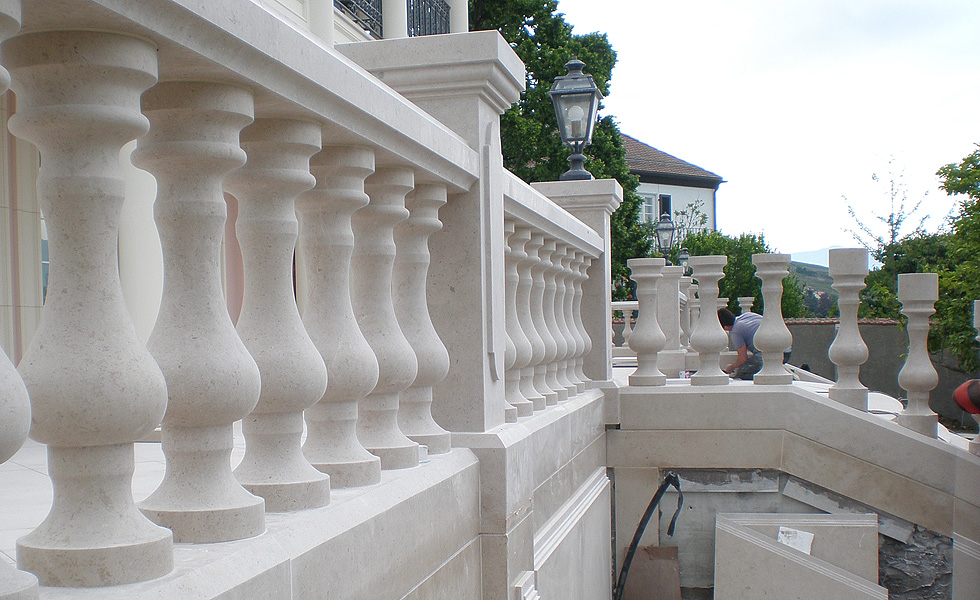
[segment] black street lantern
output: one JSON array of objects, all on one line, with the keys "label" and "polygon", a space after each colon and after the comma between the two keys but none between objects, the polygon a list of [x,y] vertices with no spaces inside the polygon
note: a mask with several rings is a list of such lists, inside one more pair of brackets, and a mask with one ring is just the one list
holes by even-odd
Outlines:
[{"label": "black street lantern", "polygon": [[561,141],[570,148],[573,154],[568,159],[571,166],[569,170],[560,176],[560,180],[590,180],[594,177],[584,169],[585,158],[582,153],[585,147],[591,143],[599,102],[603,97],[591,76],[581,72],[585,64],[575,57],[565,64],[568,71],[567,75],[557,77],[549,93],[554,105]]},{"label": "black street lantern", "polygon": [[688,275],[688,271],[690,256],[690,254],[687,248],[681,248],[678,254],[678,264],[684,268],[684,275]]},{"label": "black street lantern", "polygon": [[666,257],[669,250],[672,247],[676,228],[668,213],[663,213],[654,228],[655,237],[658,249],[662,255]]}]

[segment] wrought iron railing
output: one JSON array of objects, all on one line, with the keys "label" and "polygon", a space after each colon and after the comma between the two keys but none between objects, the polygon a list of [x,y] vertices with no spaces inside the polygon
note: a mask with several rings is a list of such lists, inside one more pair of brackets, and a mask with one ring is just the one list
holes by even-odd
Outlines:
[{"label": "wrought iron railing", "polygon": [[382,22],[382,0],[334,0],[334,5],[343,11],[348,15],[360,26],[374,37],[379,39],[383,37]]},{"label": "wrought iron railing", "polygon": [[417,36],[450,33],[450,6],[443,0],[408,0],[408,36]]}]

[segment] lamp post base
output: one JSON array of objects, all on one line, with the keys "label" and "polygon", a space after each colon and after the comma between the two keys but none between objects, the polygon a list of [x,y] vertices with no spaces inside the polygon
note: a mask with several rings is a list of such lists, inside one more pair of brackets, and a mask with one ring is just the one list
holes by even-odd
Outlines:
[{"label": "lamp post base", "polygon": [[569,156],[568,160],[570,164],[570,169],[564,173],[559,177],[559,181],[590,180],[594,179],[593,175],[584,169],[585,156],[580,153],[576,153]]}]

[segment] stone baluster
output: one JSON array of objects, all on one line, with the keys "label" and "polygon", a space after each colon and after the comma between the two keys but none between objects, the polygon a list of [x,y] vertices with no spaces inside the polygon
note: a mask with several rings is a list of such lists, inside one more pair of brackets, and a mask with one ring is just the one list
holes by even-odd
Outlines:
[{"label": "stone baluster", "polygon": [[[978,330],[978,334],[975,339],[980,343],[980,300],[974,300],[974,304],[973,323],[974,329]],[[978,435],[969,443],[969,451],[976,455],[980,455],[980,435]],[[980,425],[980,413],[970,413],[972,418]]]},{"label": "stone baluster", "polygon": [[563,383],[558,380],[558,359],[566,352],[565,342],[558,327],[555,305],[557,293],[557,273],[556,264],[557,242],[552,239],[548,239],[539,253],[542,266],[543,290],[541,307],[542,321],[548,333],[548,352],[546,356],[546,381],[549,388],[556,394],[559,402],[567,400],[568,392]]},{"label": "stone baluster", "polygon": [[557,354],[557,345],[549,328],[545,313],[544,302],[546,291],[545,272],[550,264],[549,258],[551,251],[543,234],[537,233],[532,233],[532,239],[528,245],[529,255],[533,260],[531,267],[532,284],[530,301],[531,313],[535,328],[543,343],[544,351],[539,362],[535,366],[535,387],[545,396],[547,405],[557,405],[559,398],[558,393],[549,378],[549,371]]},{"label": "stone baluster", "polygon": [[[30,400],[24,382],[5,353],[0,349],[0,465],[9,459],[21,446],[27,438],[31,423]],[[37,578],[33,575],[10,567],[5,561],[0,560],[0,599],[7,600],[19,599],[26,600],[36,599],[39,595]],[[20,0],[5,0],[0,3],[0,41],[7,39],[19,30],[21,13]],[[0,65],[0,93],[6,92],[10,83],[9,73]]]},{"label": "stone baluster", "polygon": [[395,257],[393,228],[410,215],[405,208],[405,197],[414,187],[414,175],[411,170],[399,167],[381,167],[366,179],[365,188],[371,203],[353,214],[354,246],[351,263],[351,294],[355,317],[362,332],[377,357],[379,368],[379,379],[373,391],[360,401],[357,429],[358,437],[367,449],[381,458],[382,469],[410,468],[419,465],[419,446],[401,431],[398,424],[399,394],[415,381],[418,365],[414,351],[399,327],[394,309],[392,280]]},{"label": "stone baluster", "polygon": [[517,296],[519,281],[518,262],[523,258],[523,252],[517,248],[518,244],[515,234],[516,230],[514,221],[505,220],[504,226],[505,244],[505,270],[506,284],[505,293],[506,309],[505,324],[507,343],[505,362],[505,398],[516,414],[508,416],[507,420],[530,416],[534,409],[533,403],[523,395],[521,388],[521,370],[525,368],[530,361],[532,351],[530,343],[519,320]]},{"label": "stone baluster", "polygon": [[[622,334],[623,338],[623,347],[629,347],[629,340],[633,332],[633,324],[632,326],[633,312],[638,309],[633,305],[638,304],[635,302],[624,302],[623,310],[622,311],[624,319],[624,326]],[[636,318],[640,318],[638,314]]]},{"label": "stone baluster", "polygon": [[829,358],[837,367],[837,381],[828,391],[829,398],[851,407],[864,411],[868,411],[868,389],[859,381],[860,366],[868,359],[868,349],[861,336],[857,321],[860,290],[865,287],[864,279],[868,274],[868,254],[866,249],[830,249],[829,254],[829,272],[833,279],[832,287],[839,292],[838,304],[840,311],[840,322],[836,336],[829,349]]},{"label": "stone baluster", "polygon": [[245,166],[227,176],[225,185],[239,201],[237,235],[242,249],[245,281],[242,311],[236,329],[257,364],[261,375],[261,394],[256,408],[242,421],[247,451],[234,474],[247,490],[266,499],[266,510],[277,512],[316,508],[329,503],[329,477],[312,466],[302,452],[303,412],[317,403],[327,387],[327,370],[302,321],[294,298],[293,269],[298,230],[295,208],[295,197],[313,187],[316,179],[310,174],[309,159],[321,149],[320,124],[308,121],[270,118],[257,120],[241,132],[241,144],[248,157]]},{"label": "stone baluster", "polygon": [[666,345],[666,338],[659,324],[658,295],[658,286],[662,281],[662,273],[665,263],[664,258],[636,258],[627,260],[627,264],[631,271],[631,279],[637,283],[637,297],[639,305],[639,317],[636,328],[629,340],[629,346],[637,355],[637,368],[629,377],[629,386],[661,386],[666,384],[666,377],[658,367],[658,354]]},{"label": "stone baluster", "polygon": [[663,373],[672,378],[678,378],[686,365],[686,352],[681,348],[680,341],[681,334],[680,319],[679,284],[685,268],[681,266],[667,265],[661,272],[663,279],[659,282],[657,290],[658,297],[657,306],[659,323],[666,339],[664,348],[660,352],[658,366]]},{"label": "stone baluster", "polygon": [[318,403],[306,411],[307,438],[302,449],[307,458],[318,470],[329,474],[332,488],[358,487],[379,483],[381,476],[380,459],[366,450],[357,437],[358,402],[373,390],[378,380],[378,363],[374,353],[357,324],[351,299],[350,271],[354,240],[351,219],[354,212],[368,205],[369,200],[364,191],[364,179],[375,171],[375,153],[369,147],[325,147],[311,159],[311,170],[317,181],[316,187],[300,196],[296,204],[300,224],[298,250],[307,267],[306,303],[302,321],[327,366],[328,382],[326,391]]},{"label": "stone baluster", "polygon": [[245,491],[232,475],[230,457],[234,445],[232,426],[257,404],[261,378],[255,363],[236,332],[225,305],[221,280],[221,247],[227,211],[221,184],[226,174],[246,161],[239,144],[239,131],[252,121],[252,93],[234,86],[200,82],[169,82],[159,84],[143,96],[143,110],[152,127],[133,155],[134,164],[152,173],[158,182],[154,212],[164,257],[164,282],[160,311],[147,345],[166,377],[169,400],[162,426],[162,448],[168,464],[162,484],[139,506],[152,521],[171,529],[177,542],[219,542],[254,536],[264,531],[264,501]]},{"label": "stone baluster", "polygon": [[567,276],[565,280],[566,287],[565,300],[565,318],[572,342],[568,359],[567,372],[568,377],[575,387],[575,393],[581,393],[585,388],[585,383],[577,369],[578,360],[584,352],[585,342],[575,314],[576,286],[579,267],[582,261],[581,254],[569,246],[568,251],[569,260]]},{"label": "stone baluster", "polygon": [[728,336],[721,326],[717,313],[718,305],[718,282],[723,276],[723,269],[727,261],[727,256],[696,256],[691,258],[689,264],[693,270],[693,275],[698,281],[698,292],[700,297],[699,314],[691,339],[691,346],[699,353],[700,365],[698,370],[691,378],[691,385],[727,385],[730,377],[720,368],[720,354],[728,346]]},{"label": "stone baluster", "polygon": [[50,263],[49,290],[36,332],[19,366],[32,403],[31,438],[48,445],[48,470],[53,489],[52,507],[40,526],[17,541],[18,566],[37,575],[42,586],[104,586],[162,577],[173,569],[172,533],[148,521],[137,509],[130,489],[134,470],[134,441],[152,431],[161,421],[168,401],[164,376],[140,340],[123,299],[118,270],[117,241],[124,188],[119,159],[121,146],[146,132],[149,126],[139,107],[140,94],[156,82],[157,54],[155,46],[132,36],[94,31],[47,31],[14,37],[3,44],[3,55],[19,105],[9,124],[11,132],[39,148],[42,163],[37,184],[39,203],[47,225]]},{"label": "stone baluster", "polygon": [[450,359],[446,348],[434,328],[429,311],[426,295],[426,284],[430,261],[428,242],[429,236],[443,228],[438,216],[439,209],[447,203],[447,190],[444,184],[419,184],[406,200],[409,218],[394,228],[394,238],[396,249],[392,283],[393,297],[399,300],[394,306],[398,324],[415,353],[417,364],[417,372],[414,382],[399,394],[398,424],[405,435],[414,441],[427,447],[428,454],[441,454],[451,451],[451,434],[435,422],[431,413],[432,387],[444,379],[449,371]]},{"label": "stone baluster", "polygon": [[909,347],[906,361],[899,374],[899,384],[907,393],[907,408],[897,416],[897,422],[904,427],[933,438],[938,436],[938,415],[929,408],[929,393],[938,385],[938,374],[932,363],[927,346],[929,327],[929,318],[934,312],[934,305],[938,298],[938,273],[909,273],[898,275],[898,298],[902,305],[902,313],[908,318],[907,329],[909,340]]},{"label": "stone baluster", "polygon": [[[0,465],[15,454],[27,438],[31,423],[30,399],[23,381],[4,352],[0,349]],[[17,571],[0,558],[0,600],[31,600],[39,597],[38,580],[34,575],[23,571]],[[6,37],[3,31],[10,26],[9,22],[12,18],[10,7],[0,4],[0,35]],[[6,88],[6,72],[0,67],[0,87]],[[3,486],[5,492],[11,488]]]},{"label": "stone baluster", "polygon": [[755,298],[751,296],[747,297],[738,297],[737,300],[742,314],[743,313],[747,313],[752,311],[752,307],[755,301]]},{"label": "stone baluster", "polygon": [[692,286],[693,278],[686,276],[680,277],[679,286],[680,292],[684,294],[685,300],[680,307],[680,346],[686,353],[690,348],[690,336],[692,327],[692,303],[693,293]]},{"label": "stone baluster", "polygon": [[576,325],[581,335],[583,342],[583,346],[576,360],[575,371],[578,378],[584,382],[585,389],[591,389],[595,388],[595,382],[584,373],[586,357],[592,351],[593,343],[586,327],[582,314],[582,307],[586,282],[588,278],[588,271],[594,258],[577,251],[578,265],[575,286],[575,293],[573,314],[575,318]]},{"label": "stone baluster", "polygon": [[699,286],[697,283],[693,283],[690,287],[689,301],[690,317],[693,329],[700,318],[701,311],[700,309],[701,305],[700,300]]},{"label": "stone baluster", "polygon": [[[765,309],[762,321],[754,337],[754,344],[758,350],[762,352],[763,367],[754,377],[754,383],[767,385],[790,384],[794,378],[783,365],[783,354],[792,344],[792,336],[783,319],[781,310],[782,284],[783,280],[788,274],[788,268],[791,258],[789,254],[753,254],[752,260],[756,267],[756,274],[762,281],[762,290]],[[741,304],[742,298],[739,305],[745,307],[743,312],[748,312],[747,304]]]},{"label": "stone baluster", "polygon": [[574,257],[572,248],[561,243],[558,253],[556,288],[555,313],[557,322],[561,337],[564,342],[564,351],[558,358],[558,369],[557,376],[560,383],[565,389],[568,396],[573,396],[578,392],[573,380],[570,366],[572,357],[577,347],[569,325],[572,296],[569,290],[568,286],[571,275],[570,265]]},{"label": "stone baluster", "polygon": [[533,382],[538,394],[544,397],[546,405],[557,405],[557,395],[547,384],[548,331],[543,321],[542,310],[542,302],[544,291],[544,285],[540,255],[540,251],[544,244],[544,238],[542,234],[532,232],[529,240],[524,247],[528,257],[529,288],[528,297],[529,314],[534,333],[529,335],[534,350],[531,365],[533,369]]},{"label": "stone baluster", "polygon": [[521,377],[520,388],[523,396],[532,402],[533,410],[543,410],[546,406],[546,400],[535,384],[535,364],[541,361],[544,355],[544,344],[535,327],[530,307],[533,282],[530,269],[533,261],[527,251],[531,241],[530,228],[518,226],[510,239],[513,244],[512,248],[516,258],[519,279],[516,291],[516,299],[519,324],[529,343],[530,353],[525,364],[522,360],[517,362],[515,366],[520,366]]}]

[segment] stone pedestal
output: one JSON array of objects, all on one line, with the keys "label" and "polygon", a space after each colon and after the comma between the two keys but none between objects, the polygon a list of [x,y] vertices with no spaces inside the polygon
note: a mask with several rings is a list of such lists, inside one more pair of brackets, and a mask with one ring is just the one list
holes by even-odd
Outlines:
[{"label": "stone pedestal", "polygon": [[392,272],[395,259],[394,227],[408,218],[404,197],[414,188],[414,176],[411,170],[398,167],[382,167],[365,180],[365,190],[370,198],[369,205],[355,212],[352,218],[354,245],[351,263],[351,297],[358,326],[377,357],[379,368],[378,382],[370,394],[360,401],[356,435],[367,449],[381,458],[382,469],[397,469],[417,466],[419,462],[419,445],[404,435],[398,426],[399,394],[415,381],[418,365],[414,351],[399,327],[393,304]]},{"label": "stone pedestal", "polygon": [[629,259],[627,263],[631,271],[631,277],[637,284],[637,297],[639,304],[639,317],[636,328],[632,333],[628,341],[630,347],[637,355],[637,369],[629,377],[629,386],[661,386],[666,384],[666,377],[658,367],[658,354],[665,346],[666,338],[658,322],[659,286],[662,282],[662,272],[665,262],[663,258],[647,258],[643,259]]},{"label": "stone pedestal", "polygon": [[133,155],[134,164],[154,174],[159,184],[154,210],[164,256],[164,285],[159,316],[147,345],[166,376],[169,398],[161,436],[168,467],[162,484],[139,506],[151,520],[172,530],[176,542],[220,542],[258,535],[264,531],[263,501],[245,491],[232,475],[229,458],[233,447],[232,424],[254,408],[260,388],[259,371],[235,330],[225,306],[221,285],[221,243],[227,213],[221,184],[225,174],[246,161],[238,139],[240,129],[252,121],[252,95],[245,89],[213,83],[171,82],[159,84],[143,96],[143,109],[152,127]]},{"label": "stone pedestal", "polygon": [[411,440],[427,446],[428,454],[443,454],[451,449],[451,434],[434,421],[431,411],[433,386],[442,381],[448,373],[450,360],[447,350],[435,330],[430,315],[426,295],[426,282],[430,261],[428,245],[429,236],[441,229],[442,225],[438,217],[438,210],[447,203],[446,186],[436,184],[420,184],[405,202],[410,217],[394,229],[396,252],[393,273],[392,294],[398,300],[394,306],[398,324],[414,351],[418,367],[414,382],[400,394],[398,420],[401,429]]},{"label": "stone pedestal", "polygon": [[18,566],[36,574],[43,586],[95,586],[119,584],[161,577],[173,568],[171,531],[153,525],[137,511],[131,492],[134,441],[154,429],[162,417],[168,400],[163,374],[137,336],[122,296],[117,257],[118,223],[124,192],[118,157],[122,145],[146,132],[149,124],[139,111],[139,95],[156,81],[156,50],[150,43],[132,37],[105,32],[63,31],[24,35],[4,42],[3,53],[18,100],[18,111],[9,121],[10,131],[39,148],[42,164],[37,184],[39,202],[47,223],[50,263],[48,295],[37,331],[19,366],[32,400],[32,438],[48,445],[49,472],[54,490],[52,509],[38,528],[18,540]]},{"label": "stone pedestal", "polygon": [[868,273],[868,254],[866,249],[830,249],[829,254],[829,272],[833,279],[833,288],[839,292],[840,323],[837,334],[829,349],[829,358],[837,367],[837,381],[828,391],[829,398],[856,409],[864,411],[868,411],[868,390],[859,380],[860,366],[868,359],[868,349],[861,336],[857,321],[859,293],[865,286],[864,280]]},{"label": "stone pedestal", "polygon": [[691,258],[689,263],[693,270],[693,276],[698,282],[698,291],[700,299],[699,314],[691,339],[691,347],[699,353],[700,367],[691,378],[691,385],[727,385],[730,377],[720,368],[720,354],[727,348],[728,336],[722,328],[717,315],[718,305],[718,282],[723,276],[723,269],[727,261],[727,256],[696,256]]},{"label": "stone pedestal", "polygon": [[[754,383],[766,385],[790,384],[794,378],[783,365],[783,353],[792,346],[792,335],[786,326],[781,313],[782,281],[788,274],[788,267],[790,263],[790,255],[782,254],[753,254],[752,259],[756,267],[756,275],[763,281],[762,290],[764,299],[765,311],[762,322],[754,337],[754,345],[763,355],[763,367],[753,378]],[[742,312],[748,312],[746,307]]]},{"label": "stone pedestal", "polygon": [[907,359],[899,375],[899,384],[907,393],[907,407],[897,418],[897,422],[902,426],[927,436],[935,438],[938,434],[938,416],[929,408],[929,395],[938,383],[939,379],[928,352],[927,343],[929,328],[929,318],[934,312],[934,305],[938,298],[938,273],[910,273],[898,275],[898,297],[902,305],[902,313],[908,318],[907,329],[909,340]]},{"label": "stone pedestal", "polygon": [[242,421],[247,451],[234,474],[245,489],[265,499],[267,511],[278,512],[318,508],[330,502],[329,477],[313,467],[302,453],[303,413],[319,401],[327,386],[327,371],[320,354],[304,328],[294,296],[293,268],[298,229],[294,198],[316,184],[309,167],[310,157],[320,150],[320,125],[314,122],[282,119],[261,119],[241,131],[241,144],[247,155],[247,164],[227,177],[226,186],[239,201],[238,238],[242,248],[245,282],[242,311],[236,328],[261,373],[261,393],[255,409]]},{"label": "stone pedestal", "polygon": [[357,438],[358,402],[374,389],[378,379],[378,364],[374,353],[357,324],[351,299],[350,267],[354,241],[350,215],[370,202],[364,191],[364,179],[375,170],[374,150],[362,147],[326,147],[311,159],[311,170],[317,181],[316,187],[300,196],[296,204],[300,224],[298,250],[307,268],[306,298],[303,322],[328,369],[328,386],[320,401],[306,411],[307,437],[303,450],[308,460],[319,470],[329,474],[331,486],[337,488],[364,486],[379,483],[381,478],[380,459],[366,450]]}]

